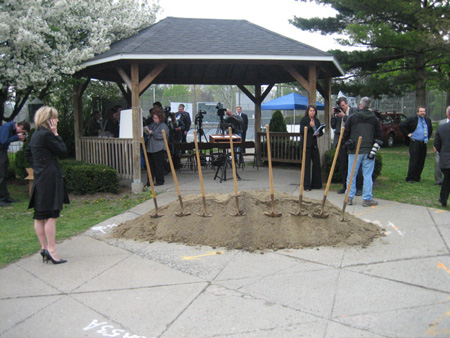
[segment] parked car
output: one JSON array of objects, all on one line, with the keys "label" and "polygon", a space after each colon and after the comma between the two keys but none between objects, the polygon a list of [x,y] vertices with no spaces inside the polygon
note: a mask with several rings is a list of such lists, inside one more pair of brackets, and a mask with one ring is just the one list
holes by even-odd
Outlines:
[{"label": "parked car", "polygon": [[393,112],[382,112],[374,111],[374,112],[380,121],[380,125],[382,130],[383,140],[383,147],[393,147],[397,143],[401,143],[405,141],[405,137],[399,127],[400,123],[406,120],[408,118],[404,114]]}]

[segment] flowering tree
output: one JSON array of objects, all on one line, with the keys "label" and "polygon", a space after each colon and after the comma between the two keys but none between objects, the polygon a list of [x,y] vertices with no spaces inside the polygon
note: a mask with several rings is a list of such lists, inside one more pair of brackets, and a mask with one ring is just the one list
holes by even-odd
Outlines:
[{"label": "flowering tree", "polygon": [[[111,43],[132,35],[139,30],[153,24],[160,5],[135,0],[11,0],[0,2],[0,121],[11,121],[19,112],[32,92],[39,96],[39,91],[43,95],[53,82],[65,75],[70,75],[79,70],[81,63],[100,53],[107,51]],[[5,118],[4,105],[7,100],[14,100],[15,106],[11,115]]]}]

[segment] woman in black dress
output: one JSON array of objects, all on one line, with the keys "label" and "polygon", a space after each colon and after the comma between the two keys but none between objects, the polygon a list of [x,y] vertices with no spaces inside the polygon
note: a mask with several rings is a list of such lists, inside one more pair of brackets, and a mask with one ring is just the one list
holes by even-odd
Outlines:
[{"label": "woman in black dress", "polygon": [[[304,187],[306,191],[310,191],[312,189],[322,189],[322,184],[321,173],[320,156],[317,141],[317,137],[323,136],[323,131],[321,130],[317,132],[320,126],[320,122],[317,117],[317,108],[313,105],[309,105],[306,110],[305,114],[300,123],[300,131],[303,135],[304,127],[307,127],[307,138],[305,160],[305,164]],[[312,162],[312,175],[311,172],[311,160]]]},{"label": "woman in black dress", "polygon": [[31,163],[34,173],[34,180],[29,204],[28,208],[34,208],[34,225],[36,233],[41,245],[41,253],[44,262],[50,260],[55,264],[65,263],[67,260],[60,259],[56,250],[55,238],[56,230],[56,220],[59,216],[60,212],[63,208],[63,203],[70,203],[64,184],[62,171],[59,163],[57,159],[58,156],[67,156],[68,151],[62,139],[58,134],[57,130],[58,118],[58,113],[56,109],[50,107],[44,106],[37,111],[34,118],[36,131],[32,136],[30,143],[25,152],[27,160]]}]

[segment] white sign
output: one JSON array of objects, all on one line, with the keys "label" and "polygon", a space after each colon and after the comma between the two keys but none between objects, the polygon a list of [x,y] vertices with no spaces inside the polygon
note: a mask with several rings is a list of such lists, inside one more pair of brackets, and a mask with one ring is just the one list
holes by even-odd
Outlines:
[{"label": "white sign", "polygon": [[[120,138],[133,138],[133,120],[132,109],[128,109],[124,110],[121,110],[120,114],[119,137]],[[139,128],[139,135],[142,135],[143,131],[142,130],[142,123],[140,123]],[[142,109],[140,109],[139,117],[139,121],[142,121]]]}]

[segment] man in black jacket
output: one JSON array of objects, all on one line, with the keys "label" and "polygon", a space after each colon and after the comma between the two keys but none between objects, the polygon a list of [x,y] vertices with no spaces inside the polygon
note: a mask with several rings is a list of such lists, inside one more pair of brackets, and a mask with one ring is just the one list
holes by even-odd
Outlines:
[{"label": "man in black jacket", "polygon": [[[337,111],[334,106],[332,109],[331,126],[334,130],[334,136],[333,147],[336,148],[338,143],[338,140],[340,136],[341,127],[345,125],[345,123],[350,115],[354,114],[354,109],[348,105],[348,101],[346,97],[339,97],[337,102],[341,109],[340,111]],[[345,193],[347,186],[348,158],[347,150],[343,142],[341,142],[341,146],[339,151],[338,158],[340,165],[340,170],[343,186],[343,188],[336,193],[341,194]],[[356,195],[359,196],[361,195],[362,185],[362,171],[360,170],[357,177],[357,191]]]},{"label": "man in black jacket", "polygon": [[426,115],[426,108],[423,106],[419,106],[416,112],[416,116],[410,117],[399,125],[406,138],[405,142],[409,147],[410,158],[406,180],[409,183],[420,182],[422,172],[424,167],[427,150],[427,144],[432,134],[432,127],[431,120]]},{"label": "man in black jacket", "polygon": [[179,127],[177,128],[177,132],[181,134],[181,142],[186,143],[187,141],[187,135],[190,129],[191,123],[191,118],[189,113],[184,110],[185,109],[185,105],[183,104],[179,104],[178,109],[176,116],[177,121],[181,120],[184,127]]},{"label": "man in black jacket", "polygon": [[447,109],[446,113],[447,117],[447,122],[439,125],[436,134],[434,142],[435,151],[439,152],[440,157],[439,161],[439,165],[444,176],[443,181],[441,186],[439,202],[440,202],[442,206],[446,207],[450,191],[450,109]]},{"label": "man in black jacket", "polygon": [[[241,141],[243,144],[246,140],[246,134],[248,127],[248,118],[247,114],[243,113],[242,112],[242,108],[239,104],[236,108],[236,115],[241,117],[243,121],[242,139]],[[243,157],[242,153],[245,152],[245,147],[241,148],[242,147],[238,147],[239,155],[239,161],[242,162],[243,162]]]},{"label": "man in black jacket", "polygon": [[6,183],[8,172],[9,161],[8,152],[9,146],[11,142],[20,141],[24,141],[26,137],[26,132],[30,132],[30,126],[28,122],[24,121],[18,123],[11,121],[0,126],[0,207],[9,206],[11,202],[16,202],[16,200],[12,199],[7,188],[7,183]]},{"label": "man in black jacket", "polygon": [[236,110],[237,111],[236,115],[241,117],[243,121],[242,139],[242,142],[245,142],[246,138],[246,134],[248,127],[248,118],[247,114],[243,113],[242,112],[242,107],[237,105]]},{"label": "man in black jacket", "polygon": [[379,121],[373,112],[369,110],[371,100],[367,97],[363,97],[360,102],[359,110],[349,117],[345,124],[345,129],[343,137],[343,141],[347,145],[348,153],[348,162],[347,189],[350,189],[348,202],[349,206],[353,204],[353,200],[356,193],[356,176],[354,176],[352,182],[349,182],[353,165],[355,159],[356,145],[360,136],[362,137],[362,141],[356,163],[355,172],[356,174],[362,165],[363,180],[364,180],[362,193],[363,201],[363,207],[375,206],[379,204],[373,198],[372,190],[373,186],[373,182],[372,177],[375,165],[375,156],[371,156],[370,153],[376,142],[380,147],[382,144],[382,133]]}]

